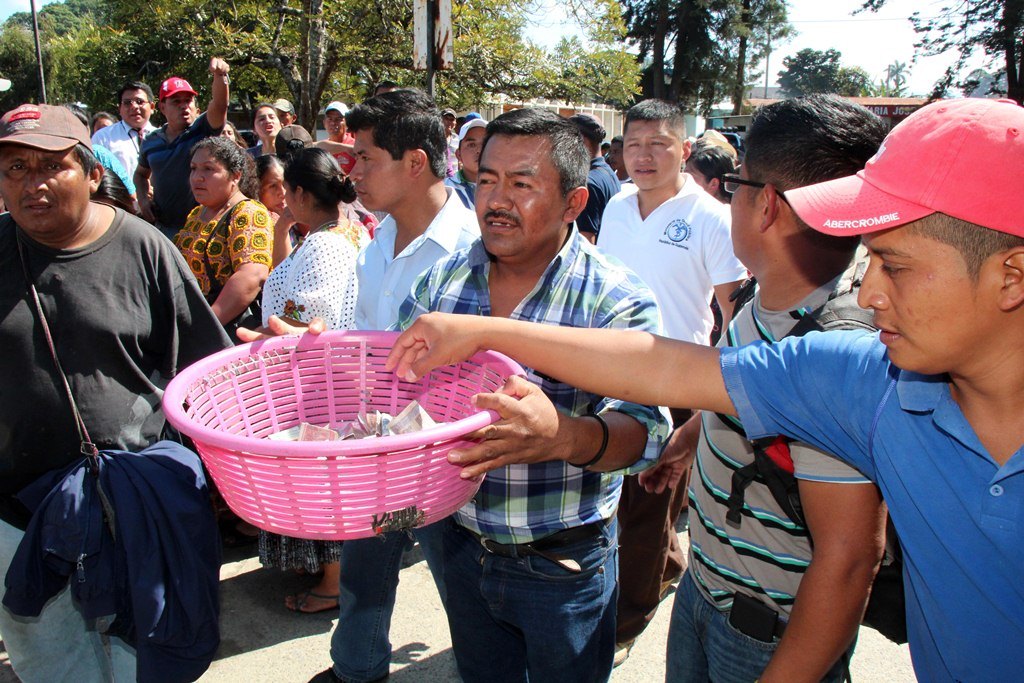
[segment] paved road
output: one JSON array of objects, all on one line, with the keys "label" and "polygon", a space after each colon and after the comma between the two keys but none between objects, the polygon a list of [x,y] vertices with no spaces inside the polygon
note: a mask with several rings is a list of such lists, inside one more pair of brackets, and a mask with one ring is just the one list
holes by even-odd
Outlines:
[{"label": "paved road", "polygon": [[[283,609],[283,595],[306,588],[312,580],[286,572],[262,569],[256,559],[239,551],[230,551],[222,570],[222,644],[218,659],[201,679],[202,683],[302,683],[329,665],[330,633],[335,621],[329,614],[299,615]],[[415,550],[406,557],[409,564],[402,572],[392,634],[395,651],[391,671],[391,683],[443,683],[458,682],[445,617],[426,565]],[[852,676],[857,683],[901,683],[914,681],[907,647],[894,645],[870,629],[862,628],[857,653],[852,662]],[[664,679],[664,650],[672,597],[668,597],[627,661],[612,675],[612,683],[655,683]],[[0,652],[0,683],[12,683],[18,681]]]}]

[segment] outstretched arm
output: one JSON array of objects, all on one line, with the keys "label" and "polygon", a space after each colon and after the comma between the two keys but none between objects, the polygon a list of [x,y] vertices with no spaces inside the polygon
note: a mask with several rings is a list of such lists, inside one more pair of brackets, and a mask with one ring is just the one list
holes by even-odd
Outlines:
[{"label": "outstretched arm", "polygon": [[735,409],[726,391],[719,364],[719,355],[716,349],[673,340],[637,331],[564,327],[491,317],[431,313],[422,316],[398,338],[387,362],[387,368],[408,379],[421,377],[434,368],[459,362],[484,349],[499,351],[536,370],[585,391],[641,404],[706,409],[735,415]]},{"label": "outstretched arm", "polygon": [[229,95],[229,75],[230,67],[226,61],[216,57],[211,59],[209,70],[212,76],[212,98],[206,113],[209,125],[215,130],[223,128],[227,119]]}]

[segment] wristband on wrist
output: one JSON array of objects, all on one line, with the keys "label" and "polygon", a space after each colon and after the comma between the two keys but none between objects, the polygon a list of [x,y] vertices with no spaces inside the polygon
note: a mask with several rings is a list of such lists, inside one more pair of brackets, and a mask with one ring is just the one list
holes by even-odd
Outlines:
[{"label": "wristband on wrist", "polygon": [[596,419],[600,425],[602,430],[602,439],[601,444],[595,456],[586,462],[575,466],[581,469],[585,469],[595,464],[603,458],[605,454],[609,439],[609,430],[606,422],[598,413],[589,413],[583,417],[588,417]]}]

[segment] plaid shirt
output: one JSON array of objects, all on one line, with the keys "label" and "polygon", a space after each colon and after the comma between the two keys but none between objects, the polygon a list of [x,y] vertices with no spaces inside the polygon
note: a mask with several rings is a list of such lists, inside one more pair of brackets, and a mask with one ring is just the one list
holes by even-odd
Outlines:
[{"label": "plaid shirt", "polygon": [[[540,386],[559,411],[574,416],[613,410],[632,416],[647,428],[648,440],[641,460],[619,474],[585,471],[560,460],[530,464],[517,464],[489,471],[474,499],[455,514],[459,523],[481,535],[502,543],[525,543],[570,528],[610,518],[616,512],[622,485],[622,474],[638,472],[654,464],[670,431],[664,410],[611,399],[584,392],[526,368],[529,380]],[[659,314],[651,291],[631,271],[613,264],[574,230],[532,291],[520,303],[510,318],[575,327],[622,328],[659,332]],[[411,294],[400,308],[398,328],[405,329],[422,313],[437,311],[475,315],[491,315],[488,284],[489,259],[481,240],[437,263],[417,279]]]}]

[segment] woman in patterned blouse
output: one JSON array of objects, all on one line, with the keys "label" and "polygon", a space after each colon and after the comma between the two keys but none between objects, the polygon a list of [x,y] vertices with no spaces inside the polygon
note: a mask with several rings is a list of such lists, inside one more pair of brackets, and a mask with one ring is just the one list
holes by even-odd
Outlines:
[{"label": "woman in patterned blouse", "polygon": [[357,289],[355,267],[357,253],[368,240],[368,235],[362,226],[346,218],[342,204],[355,198],[354,187],[330,154],[316,148],[306,148],[290,158],[284,170],[285,201],[290,210],[299,234],[299,244],[272,272],[264,287],[263,308],[263,322],[265,326],[270,315],[278,315],[293,323],[306,324],[314,317],[324,318],[328,329],[350,329],[354,324],[354,314]]},{"label": "woman in patterned blouse", "polygon": [[[175,237],[175,241],[221,323],[228,327],[240,322],[238,318],[249,311],[270,271],[273,238],[272,225],[268,210],[256,199],[258,191],[253,160],[231,140],[223,137],[211,137],[200,142],[192,149],[190,181],[192,191],[199,204],[190,213],[183,228]],[[240,321],[249,324],[259,324],[254,321]]]},{"label": "woman in patterned blouse", "polygon": [[[287,319],[289,323],[305,325],[314,317],[324,318],[328,329],[351,329],[354,325],[357,285],[355,268],[358,252],[369,239],[363,226],[346,218],[342,203],[355,199],[354,187],[330,154],[317,148],[307,148],[288,158],[283,175],[286,202],[301,238],[295,249],[275,267],[265,285],[263,301],[263,325],[272,314]],[[285,606],[294,611],[309,613],[338,609],[340,542],[302,540],[261,531],[259,542],[260,559],[263,566],[299,569],[311,574],[323,570],[318,583],[310,589],[286,597]]]}]

